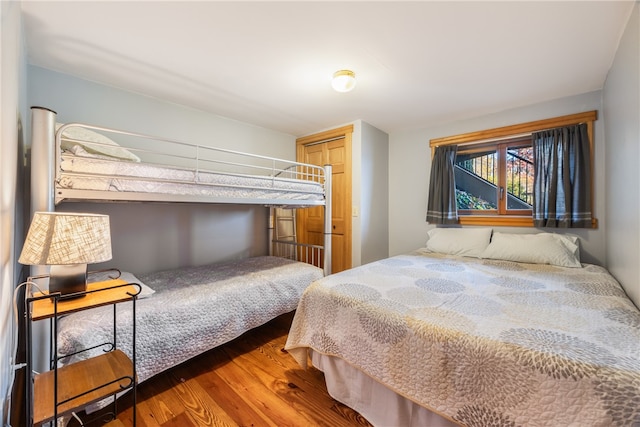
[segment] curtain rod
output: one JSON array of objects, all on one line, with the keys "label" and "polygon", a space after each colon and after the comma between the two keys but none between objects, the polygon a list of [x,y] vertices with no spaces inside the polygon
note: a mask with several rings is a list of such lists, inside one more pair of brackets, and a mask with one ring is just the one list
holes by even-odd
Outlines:
[{"label": "curtain rod", "polygon": [[459,146],[463,146],[481,144],[496,142],[513,139],[521,138],[529,136],[532,136],[532,132],[510,135],[501,137],[489,138],[482,140],[471,141],[463,143],[457,144]]},{"label": "curtain rod", "polygon": [[[463,146],[479,144],[483,144],[502,141],[507,140],[520,138],[532,136],[535,133],[542,132],[556,128],[550,128],[537,130],[535,132],[528,132],[517,134],[504,136],[502,137],[489,138],[482,140],[471,141],[463,143],[457,144],[459,146]],[[575,124],[578,125],[582,124],[586,122],[582,122]]]},{"label": "curtain rod", "polygon": [[552,118],[517,124],[479,131],[471,132],[458,135],[431,139],[429,143],[431,148],[442,145],[460,144],[467,144],[467,142],[472,142],[483,141],[490,142],[495,138],[501,138],[522,135],[526,136],[528,132],[533,133],[560,127],[576,125],[586,123],[591,133],[594,120],[597,120],[597,110],[590,111]]}]

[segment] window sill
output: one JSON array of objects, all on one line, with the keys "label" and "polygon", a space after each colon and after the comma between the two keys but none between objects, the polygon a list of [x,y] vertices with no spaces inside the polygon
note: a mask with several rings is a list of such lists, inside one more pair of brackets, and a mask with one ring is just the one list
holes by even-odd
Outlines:
[{"label": "window sill", "polygon": [[469,215],[465,216],[459,216],[459,225],[484,226],[500,226],[523,227],[533,227],[533,219],[530,217],[508,216],[490,216]]},{"label": "window sill", "polygon": [[[490,216],[468,215],[463,216],[459,216],[459,225],[478,226],[499,226],[522,227],[533,227],[533,220],[531,217],[509,216]],[[598,221],[595,217],[592,221],[592,229],[598,229]]]}]

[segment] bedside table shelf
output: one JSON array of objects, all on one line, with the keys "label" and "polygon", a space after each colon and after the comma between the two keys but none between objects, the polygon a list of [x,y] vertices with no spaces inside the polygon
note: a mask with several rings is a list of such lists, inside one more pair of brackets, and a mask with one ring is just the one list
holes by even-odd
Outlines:
[{"label": "bedside table shelf", "polygon": [[[57,381],[65,387],[59,386],[58,395],[58,402],[68,401],[58,405],[58,416],[82,409],[86,406],[128,388],[132,386],[133,363],[121,350],[115,350],[99,356],[59,368]],[[34,424],[39,424],[53,420],[54,416],[54,388],[55,382],[54,371],[49,371],[34,376]],[[88,389],[93,391],[87,393]]]},{"label": "bedside table shelf", "polygon": [[138,293],[136,286],[127,284],[124,280],[118,279],[108,281],[89,283],[86,291],[80,297],[68,299],[60,298],[57,301],[57,308],[55,298],[39,292],[34,293],[33,298],[31,318],[34,321],[50,318],[57,314],[58,316],[105,305],[114,304],[131,300],[132,296]]},{"label": "bedside table shelf", "polygon": [[[27,386],[27,417],[30,425],[40,425],[57,419],[63,415],[82,410],[88,405],[112,397],[117,393],[132,390],[134,403],[133,420],[135,426],[135,398],[137,382],[135,367],[135,321],[131,332],[133,337],[133,346],[132,359],[116,347],[114,335],[111,350],[97,356],[59,366],[59,360],[64,359],[67,355],[58,355],[56,326],[60,316],[108,305],[114,305],[113,316],[115,334],[116,315],[115,304],[130,302],[133,308],[133,314],[135,320],[135,305],[140,287],[119,279],[88,284],[85,292],[74,294],[74,298],[68,298],[57,294],[51,295],[35,292],[26,302],[27,362],[31,380]],[[31,366],[32,352],[32,323],[46,319],[51,322],[51,370],[40,374],[33,374]],[[81,350],[77,355],[87,350]],[[118,407],[114,407],[115,414]]]}]

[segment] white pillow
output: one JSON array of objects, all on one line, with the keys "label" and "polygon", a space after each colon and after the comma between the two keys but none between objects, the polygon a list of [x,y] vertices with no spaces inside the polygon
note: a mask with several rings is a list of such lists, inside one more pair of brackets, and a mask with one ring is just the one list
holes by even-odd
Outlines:
[{"label": "white pillow", "polygon": [[[141,282],[136,276],[131,273],[127,272],[121,272],[119,279],[121,279],[128,283],[136,283],[140,285],[141,291],[138,295],[138,300],[152,295],[155,291],[147,285]],[[90,273],[90,281],[93,282],[106,281],[117,275],[117,271],[107,271],[101,272]]]},{"label": "white pillow", "polygon": [[434,228],[428,232],[428,239],[426,243],[426,247],[427,251],[453,255],[473,257],[480,257],[490,243],[492,228]]},{"label": "white pillow", "polygon": [[579,237],[574,235],[568,234],[547,233],[556,239],[570,250],[572,251],[575,258],[580,262]]},{"label": "white pillow", "polygon": [[579,250],[576,236],[564,236],[553,233],[525,234],[512,234],[495,232],[492,237],[491,242],[481,256],[483,258],[506,260],[527,263],[548,264],[566,267],[581,267],[579,256]]},{"label": "white pillow", "polygon": [[[121,147],[115,142],[106,136],[88,129],[73,126],[64,130],[61,141],[61,149],[73,152],[75,146],[79,146],[88,153],[110,157],[133,162],[141,162],[140,158],[126,149]],[[56,131],[64,124],[56,123]],[[65,137],[73,139],[73,141],[65,138]],[[92,144],[92,142],[97,143],[99,144]]]}]

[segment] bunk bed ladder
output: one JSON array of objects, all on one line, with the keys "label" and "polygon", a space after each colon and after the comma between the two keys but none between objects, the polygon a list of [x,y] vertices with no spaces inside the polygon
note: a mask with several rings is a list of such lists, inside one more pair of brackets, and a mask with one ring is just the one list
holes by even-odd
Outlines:
[{"label": "bunk bed ladder", "polygon": [[332,165],[324,165],[324,185],[325,193],[323,237],[323,244],[299,243],[297,237],[296,208],[271,207],[269,218],[269,255],[281,257],[314,265],[322,268],[325,276],[331,274],[332,268],[331,248],[332,244],[332,199],[331,195],[332,177]]},{"label": "bunk bed ladder", "polygon": [[[273,228],[274,233],[273,238],[273,254],[276,256],[282,257],[294,260],[298,260],[298,257],[295,243],[297,242],[296,229],[296,214],[295,209],[279,208],[275,207],[272,212]],[[293,244],[282,244],[278,242],[290,242]]]}]

